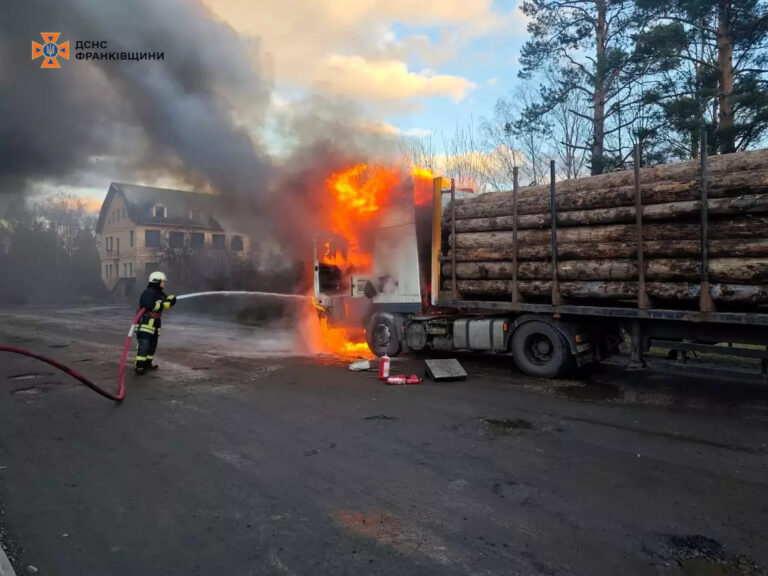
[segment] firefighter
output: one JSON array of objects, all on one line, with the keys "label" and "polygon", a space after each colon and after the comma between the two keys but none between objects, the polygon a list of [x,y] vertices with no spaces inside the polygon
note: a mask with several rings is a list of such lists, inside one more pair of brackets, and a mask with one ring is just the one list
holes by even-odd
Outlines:
[{"label": "firefighter", "polygon": [[149,370],[158,368],[153,362],[161,326],[161,319],[163,311],[173,307],[177,300],[175,296],[166,296],[164,290],[167,277],[162,271],[155,271],[150,274],[148,286],[140,296],[139,307],[145,310],[138,323],[136,329],[138,343],[135,361],[135,370],[136,374],[142,374]]}]

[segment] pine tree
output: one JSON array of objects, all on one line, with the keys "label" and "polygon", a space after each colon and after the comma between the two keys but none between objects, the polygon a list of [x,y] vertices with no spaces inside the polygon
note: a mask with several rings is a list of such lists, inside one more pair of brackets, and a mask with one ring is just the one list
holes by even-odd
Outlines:
[{"label": "pine tree", "polygon": [[665,78],[657,86],[655,98],[671,128],[688,136],[691,154],[695,156],[697,132],[702,127],[707,127],[713,143],[723,154],[745,149],[759,141],[768,129],[768,4],[763,0],[636,0],[642,21],[652,23],[641,30],[637,37],[637,55],[654,60],[656,72]]},{"label": "pine tree", "polygon": [[633,64],[632,32],[636,24],[634,3],[627,0],[526,0],[521,8],[531,20],[528,27],[531,39],[524,45],[520,59],[523,68],[520,74],[522,78],[531,78],[534,73],[549,66],[556,68],[558,77],[562,79],[558,89],[544,93],[543,107],[550,109],[563,100],[569,92],[579,91],[590,101],[591,109],[588,118],[592,126],[590,153],[591,174],[601,174],[606,167],[605,138],[612,131],[621,131],[627,127],[621,120],[607,130],[607,123],[620,115],[626,92],[636,78],[637,69]]}]

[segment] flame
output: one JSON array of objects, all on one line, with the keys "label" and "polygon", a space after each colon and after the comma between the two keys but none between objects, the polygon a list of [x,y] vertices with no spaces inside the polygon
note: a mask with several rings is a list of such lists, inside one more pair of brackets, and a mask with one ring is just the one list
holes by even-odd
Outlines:
[{"label": "flame", "polygon": [[[412,183],[414,205],[428,205],[432,200],[432,171],[426,168],[414,167],[409,171],[400,166],[385,166],[360,163],[331,174],[325,183],[328,201],[325,210],[327,231],[335,238],[343,239],[343,249],[335,249],[336,243],[326,242],[319,248],[318,258],[321,263],[337,266],[345,275],[351,272],[366,273],[372,270],[373,256],[365,242],[365,238],[370,238],[378,224],[377,219],[382,210],[401,198],[410,191]],[[343,329],[329,326],[324,316],[322,307],[313,301],[314,306],[309,333],[309,339],[315,350],[346,356],[361,356],[368,357],[372,355],[365,341],[360,341],[352,337]]]},{"label": "flame", "polygon": [[413,168],[411,172],[414,188],[414,201],[415,205],[420,206],[429,204],[432,200],[433,194],[433,181],[434,175],[430,169],[418,166]]},{"label": "flame", "polygon": [[[328,242],[325,246],[325,251],[321,259],[324,263],[351,266],[358,270],[369,270],[372,263],[372,256],[363,248],[363,236],[374,227],[377,215],[382,208],[390,205],[399,195],[403,194],[404,174],[402,167],[394,166],[373,166],[361,163],[332,174],[325,183],[331,200],[328,210],[330,215],[329,232],[336,236],[343,238],[346,244],[346,255],[332,254]],[[433,175],[430,169],[415,166],[411,171],[415,205],[428,204],[432,199],[432,183]]]},{"label": "flame", "polygon": [[307,348],[314,354],[333,354],[338,356],[372,358],[373,355],[365,341],[354,337],[344,328],[335,328],[328,325],[327,318],[321,315],[325,309],[312,298],[312,305],[307,307],[306,313],[303,314],[302,333]]},{"label": "flame", "polygon": [[353,341],[345,329],[341,328],[333,328],[328,326],[327,319],[319,318],[322,341],[325,346],[333,353],[337,355],[363,357],[372,357],[373,355],[365,341]]}]

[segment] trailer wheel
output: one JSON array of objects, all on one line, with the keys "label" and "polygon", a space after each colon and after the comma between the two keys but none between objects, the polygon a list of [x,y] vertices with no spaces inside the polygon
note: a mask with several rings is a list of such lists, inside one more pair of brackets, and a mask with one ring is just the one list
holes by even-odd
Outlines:
[{"label": "trailer wheel", "polygon": [[366,338],[369,348],[375,355],[380,357],[386,355],[390,357],[397,356],[401,350],[401,344],[398,331],[398,327],[394,317],[390,314],[374,314],[369,321],[366,332]]},{"label": "trailer wheel", "polygon": [[573,367],[574,361],[567,341],[561,332],[544,322],[538,321],[531,321],[523,324],[513,333],[511,347],[515,362],[522,372],[531,376],[550,378],[560,375]]}]

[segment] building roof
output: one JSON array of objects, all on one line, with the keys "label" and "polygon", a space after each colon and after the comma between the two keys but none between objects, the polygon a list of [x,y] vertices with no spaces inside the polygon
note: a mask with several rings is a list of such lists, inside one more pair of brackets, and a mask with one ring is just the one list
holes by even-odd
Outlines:
[{"label": "building roof", "polygon": [[[211,194],[112,182],[102,206],[96,228],[96,233],[101,233],[109,215],[109,208],[115,195],[120,194],[124,197],[130,220],[136,224],[141,225],[167,226],[222,231],[222,227],[214,216],[216,196]],[[166,208],[166,218],[154,217],[153,207],[160,204]],[[194,221],[191,217],[191,211],[200,211],[200,219]]]}]

